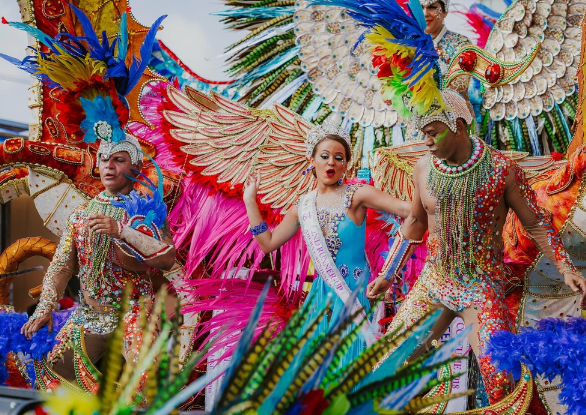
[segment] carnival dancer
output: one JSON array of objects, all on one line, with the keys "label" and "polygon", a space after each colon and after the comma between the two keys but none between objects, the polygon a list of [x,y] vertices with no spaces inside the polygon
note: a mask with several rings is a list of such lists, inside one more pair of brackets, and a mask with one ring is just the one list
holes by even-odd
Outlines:
[{"label": "carnival dancer", "polygon": [[504,397],[509,387],[509,380],[506,373],[498,372],[483,351],[490,336],[498,330],[512,330],[505,301],[505,279],[503,275],[503,244],[502,231],[508,211],[512,209],[538,247],[564,277],[564,281],[573,291],[582,293],[581,307],[586,306],[586,282],[572,265],[565,251],[561,240],[552,227],[548,217],[540,208],[522,170],[516,163],[468,132],[472,117],[463,97],[454,91],[446,89],[440,92],[447,108],[415,116],[413,123],[423,132],[429,152],[417,162],[413,174],[415,188],[411,213],[402,226],[379,276],[369,284],[367,297],[373,299],[387,290],[428,229],[430,233],[427,242],[428,256],[421,275],[396,315],[389,330],[400,327],[404,330],[434,306],[443,309],[442,319],[433,330],[433,337],[439,339],[454,318],[461,316],[466,324],[474,327],[469,337],[470,345],[478,358],[481,374],[491,403],[495,403]]},{"label": "carnival dancer", "polygon": [[[35,312],[21,330],[28,338],[45,325],[52,326],[52,314],[71,277],[77,274],[81,285],[80,304],[57,335],[59,343],[45,360],[34,361],[38,387],[46,389],[65,379],[74,380],[87,392],[95,392],[99,376],[93,365],[104,353],[109,335],[117,325],[125,287],[132,285],[127,313],[123,316],[124,334],[123,354],[129,362],[133,362],[142,339],[137,320],[141,309],[148,309],[154,295],[150,277],[153,269],[168,270],[175,264],[175,250],[166,221],[167,209],[163,199],[162,173],[152,159],[159,176],[159,182],[156,186],[140,171],[143,166],[143,153],[138,139],[126,131],[130,111],[126,97],[139,82],[148,62],[157,30],[165,16],[159,18],[145,35],[140,57],[127,55],[136,45],[130,45],[126,12],[121,15],[119,33],[113,37],[98,37],[87,16],[79,9],[68,3],[84,32],[84,37],[76,37],[68,33],[58,33],[54,38],[37,29],[22,23],[8,23],[36,37],[40,46],[22,61],[2,55],[6,59],[35,76],[45,85],[51,87],[51,95],[58,103],[60,120],[69,138],[84,141],[89,149],[84,153],[87,158],[96,150],[96,161],[104,191],[75,210],[69,218],[54,257],[44,277],[41,297]],[[132,189],[136,181],[152,191],[152,196],[145,196]],[[138,307],[142,297],[148,307]]]},{"label": "carnival dancer", "polygon": [[[251,230],[263,252],[268,253],[277,249],[296,234],[300,226],[317,274],[309,294],[316,302],[328,301],[328,296],[332,295],[331,313],[320,324],[318,331],[326,332],[330,322],[333,322],[352,292],[363,282],[365,289],[371,271],[365,256],[366,212],[368,208],[394,213],[402,217],[407,217],[410,205],[371,186],[359,183],[345,184],[344,179],[351,157],[350,139],[347,133],[333,124],[327,122],[310,130],[306,143],[306,155],[312,165],[308,174],[313,174],[317,180],[317,188],[302,196],[298,204],[289,210],[280,224],[271,232],[263,220],[255,198],[260,185],[260,172],[249,177],[243,196],[251,226]],[[343,360],[349,362],[363,350],[364,341],[356,340]],[[353,308],[365,307],[367,313],[371,308],[364,289],[358,296]],[[376,315],[372,321],[378,321]]]},{"label": "carnival dancer", "polygon": [[[124,317],[125,332],[124,355],[127,360],[132,362],[141,343],[142,333],[137,330],[137,319],[140,313],[140,297],[152,303],[154,295],[150,278],[154,269],[169,270],[175,263],[175,249],[165,220],[166,209],[161,197],[159,209],[150,211],[158,216],[148,227],[145,221],[148,211],[129,216],[128,203],[146,204],[150,201],[133,190],[135,179],[142,167],[142,153],[137,139],[127,134],[124,140],[115,143],[103,141],[98,151],[100,177],[105,190],[88,203],[81,206],[71,215],[54,257],[44,277],[41,297],[35,312],[20,331],[30,339],[35,332],[45,325],[52,327],[52,312],[56,307],[70,279],[77,273],[81,285],[80,303],[58,335],[60,342],[47,359],[56,373],[69,380],[75,380],[74,350],[83,344],[88,357],[93,364],[105,353],[105,347],[110,334],[118,324],[118,311],[121,306],[124,288],[131,283],[130,310]],[[141,221],[142,229],[134,226]],[[152,200],[160,196],[156,193]]]},{"label": "carnival dancer", "polygon": [[[498,329],[511,330],[504,297],[503,254],[502,231],[509,208],[513,210],[538,247],[557,267],[569,287],[582,294],[582,306],[586,305],[586,283],[573,267],[548,217],[537,204],[535,196],[520,167],[470,133],[473,118],[465,99],[455,91],[446,88],[457,74],[471,75],[485,83],[498,86],[511,82],[530,64],[537,51],[533,49],[523,61],[507,64],[485,54],[479,49],[469,45],[465,50],[472,64],[461,68],[449,66],[446,79],[438,78],[438,56],[430,35],[426,33],[427,25],[419,0],[411,0],[408,4],[409,14],[393,0],[382,0],[375,5],[367,0],[312,0],[315,4],[325,3],[333,5],[344,4],[351,16],[369,29],[364,38],[371,48],[375,66],[387,65],[381,77],[383,96],[390,98],[398,111],[412,119],[415,128],[423,133],[430,151],[416,163],[413,173],[414,190],[412,209],[393,244],[380,274],[368,286],[367,297],[373,299],[388,289],[428,229],[430,233],[427,244],[428,256],[423,271],[392,322],[390,330],[408,327],[433,306],[443,309],[443,317],[432,333],[438,339],[458,314],[474,328],[468,339],[479,361],[479,366],[490,401],[495,403],[504,396],[509,386],[508,376],[495,370],[488,357],[481,355],[487,338]],[[493,70],[498,70],[498,80],[490,76]]]}]

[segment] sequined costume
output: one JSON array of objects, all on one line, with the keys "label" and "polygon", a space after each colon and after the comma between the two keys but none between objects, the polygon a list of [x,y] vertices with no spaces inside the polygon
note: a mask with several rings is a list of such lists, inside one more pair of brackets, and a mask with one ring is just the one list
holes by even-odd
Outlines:
[{"label": "sequined costume", "polygon": [[[483,182],[473,187],[472,202],[462,203],[471,210],[472,221],[456,226],[457,218],[467,218],[466,213],[452,211],[448,213],[442,212],[442,195],[438,195],[436,209],[436,233],[431,234],[427,241],[428,255],[425,266],[417,282],[409,293],[394,319],[389,331],[404,323],[403,329],[407,328],[433,307],[433,303],[440,303],[456,313],[471,308],[478,312],[478,347],[483,350],[489,337],[498,330],[512,330],[513,325],[508,315],[505,300],[505,286],[506,280],[503,269],[503,245],[501,233],[509,206],[513,209],[542,252],[560,268],[573,269],[560,239],[553,229],[548,217],[538,206],[534,193],[519,166],[496,150],[486,146],[484,156],[489,168]],[[491,403],[497,402],[506,395],[509,385],[507,374],[496,371],[489,358],[483,356],[478,359],[481,373]],[[438,160],[430,156],[429,170],[433,169]],[[453,171],[451,180],[453,185],[458,181],[457,173]],[[460,229],[470,230],[458,235]]]},{"label": "sequined costume", "polygon": [[[80,303],[58,335],[60,342],[48,357],[46,362],[54,367],[56,373],[64,372],[64,378],[71,378],[71,348],[76,358],[88,357],[84,336],[92,336],[92,343],[99,342],[97,350],[94,344],[88,356],[93,363],[104,353],[105,340],[118,324],[118,310],[121,305],[123,291],[128,284],[132,284],[132,290],[130,294],[130,311],[124,317],[125,332],[123,353],[127,360],[134,361],[142,336],[140,332],[135,331],[139,310],[139,301],[141,297],[151,304],[154,297],[152,285],[149,274],[135,272],[124,266],[126,256],[117,248],[114,240],[106,235],[92,232],[88,225],[88,216],[102,213],[120,222],[128,220],[125,208],[112,206],[112,201],[120,201],[120,197],[111,197],[102,192],[88,203],[79,207],[70,217],[53,260],[46,273],[43,282],[43,289],[38,306],[32,318],[37,318],[56,308],[57,302],[61,297],[69,280],[77,269],[81,287]],[[45,386],[49,385],[51,379],[41,377],[40,382]],[[60,358],[67,352],[67,359]],[[89,362],[85,361],[84,366],[88,367]],[[55,375],[47,373],[50,378]],[[75,366],[76,373],[79,367]]]},{"label": "sequined costume", "polygon": [[[317,212],[319,223],[324,235],[328,249],[345,281],[351,290],[355,290],[364,276],[364,289],[369,281],[370,268],[364,252],[366,233],[366,217],[360,226],[356,225],[346,214],[352,203],[354,193],[362,184],[358,183],[347,185],[337,207],[318,207]],[[318,327],[318,333],[325,333],[344,305],[343,301],[335,293],[324,281],[320,276],[316,276],[309,293],[308,298],[315,297],[317,301],[327,301],[328,295],[332,295],[331,313],[327,319],[322,319]],[[344,357],[342,364],[349,363],[364,350],[364,342],[356,339]],[[370,304],[364,291],[358,294],[358,299],[361,305],[365,306],[367,313],[370,309]],[[319,310],[315,310],[310,320],[317,316]]]}]

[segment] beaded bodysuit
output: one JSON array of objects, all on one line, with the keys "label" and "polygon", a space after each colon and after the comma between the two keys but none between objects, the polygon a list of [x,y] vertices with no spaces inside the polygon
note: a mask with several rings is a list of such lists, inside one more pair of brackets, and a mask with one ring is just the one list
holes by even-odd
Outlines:
[{"label": "beaded bodysuit", "polygon": [[[111,202],[120,198],[100,194],[85,205],[79,207],[71,215],[56,252],[43,280],[43,291],[35,314],[36,318],[53,310],[61,297],[69,280],[77,268],[81,287],[80,304],[56,337],[60,342],[48,356],[47,361],[53,363],[68,350],[73,347],[77,351],[76,357],[88,359],[84,356],[85,342],[80,338],[84,335],[106,335],[113,331],[118,324],[118,309],[120,308],[124,289],[128,284],[132,284],[129,312],[123,317],[125,330],[124,339],[124,354],[128,361],[133,361],[143,336],[137,331],[136,324],[140,312],[139,303],[141,297],[151,304],[154,298],[152,283],[147,274],[142,274],[123,268],[120,263],[114,241],[108,236],[92,232],[88,225],[88,217],[97,214],[103,214],[119,221],[125,221],[126,213],[123,207],[114,207]],[[89,366],[91,362],[85,361],[85,365]],[[51,379],[45,379],[45,383]]]}]

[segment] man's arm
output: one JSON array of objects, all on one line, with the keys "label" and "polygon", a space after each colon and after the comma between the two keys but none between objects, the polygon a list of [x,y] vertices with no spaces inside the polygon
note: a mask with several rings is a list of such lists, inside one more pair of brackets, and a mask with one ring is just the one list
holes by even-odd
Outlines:
[{"label": "man's arm", "polygon": [[381,271],[375,280],[368,284],[367,291],[367,298],[371,299],[375,299],[387,290],[395,277],[397,271],[401,270],[421,240],[428,226],[428,218],[427,213],[422,203],[419,182],[425,175],[428,161],[428,157],[422,157],[415,166],[413,174],[414,188],[411,212],[399,230],[399,233],[390,249],[389,254]]},{"label": "man's arm", "polygon": [[22,327],[21,332],[29,339],[41,328],[46,324],[49,328],[50,333],[52,329],[52,311],[57,308],[58,302],[61,298],[69,281],[74,274],[76,262],[76,250],[74,241],[72,224],[68,222],[67,226],[61,238],[55,254],[47,270],[43,279],[41,295],[35,311],[26,324]]},{"label": "man's arm", "polygon": [[163,270],[168,270],[173,267],[175,260],[175,249],[166,220],[160,231],[160,240],[135,229],[122,222],[118,222],[112,218],[102,214],[89,216],[88,223],[91,231],[104,234],[114,239],[117,246],[123,253],[129,256],[134,257],[140,261],[152,267]]},{"label": "man's arm", "polygon": [[558,233],[554,230],[550,220],[537,203],[535,193],[528,183],[522,170],[515,162],[506,179],[505,202],[515,213],[523,226],[540,251],[549,259],[563,276],[565,284],[571,288],[574,292],[582,294],[581,307],[586,308],[586,281],[574,267],[566,252],[562,241]]},{"label": "man's arm", "polygon": [[163,270],[168,270],[172,268],[175,262],[176,252],[167,221],[166,220],[160,231],[161,240],[154,238],[128,226],[122,226],[122,231],[119,240],[124,243],[117,243],[118,247],[126,253],[130,254],[134,253],[141,257],[142,261],[149,266],[155,268]]}]

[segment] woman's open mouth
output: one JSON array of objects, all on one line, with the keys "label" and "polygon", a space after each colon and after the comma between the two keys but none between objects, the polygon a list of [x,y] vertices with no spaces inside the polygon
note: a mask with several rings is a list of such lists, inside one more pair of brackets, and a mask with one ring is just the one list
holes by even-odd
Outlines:
[{"label": "woman's open mouth", "polygon": [[330,169],[326,170],[326,175],[331,178],[332,177],[335,175],[335,170],[333,169]]}]

